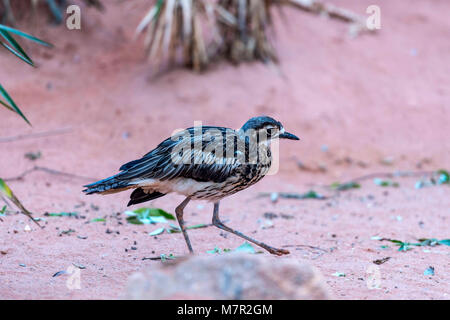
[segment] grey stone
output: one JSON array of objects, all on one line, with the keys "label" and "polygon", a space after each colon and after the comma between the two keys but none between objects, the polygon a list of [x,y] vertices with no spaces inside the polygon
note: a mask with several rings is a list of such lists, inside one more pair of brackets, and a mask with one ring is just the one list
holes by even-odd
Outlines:
[{"label": "grey stone", "polygon": [[136,273],[130,276],[125,299],[246,299],[327,299],[331,297],[321,275],[315,268],[292,259],[282,259],[265,255],[238,253],[224,253],[220,255],[197,256],[182,258],[168,262],[153,264],[146,271]]}]

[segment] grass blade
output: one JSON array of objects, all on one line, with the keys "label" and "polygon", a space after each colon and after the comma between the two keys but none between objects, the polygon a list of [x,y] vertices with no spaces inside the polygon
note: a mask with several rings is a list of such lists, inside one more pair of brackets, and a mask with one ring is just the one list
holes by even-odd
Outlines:
[{"label": "grass blade", "polygon": [[47,0],[48,7],[49,7],[55,19],[57,24],[59,24],[62,22],[63,18],[63,16],[60,8],[56,2],[54,1],[56,0]]},{"label": "grass blade", "polygon": [[1,45],[9,51],[28,64],[32,66],[34,66],[34,65],[33,61],[29,58],[26,57],[22,55],[18,52],[5,43],[4,42],[0,42],[0,46]]},{"label": "grass blade", "polygon": [[[12,110],[18,114],[31,126],[31,124],[12,99],[4,88],[3,88],[0,83],[0,93],[5,99],[8,104],[9,102],[9,106],[8,109]],[[6,104],[0,100],[3,106],[4,105]]]},{"label": "grass blade", "polygon": [[7,184],[0,178],[0,196],[4,196],[16,205],[21,211],[24,214],[29,218],[41,228],[42,228],[39,224],[32,216],[31,212],[28,211],[22,204],[14,194]]},{"label": "grass blade", "polygon": [[0,24],[0,30],[6,31],[17,35],[23,37],[27,39],[35,42],[41,45],[48,47],[53,47],[53,45],[35,37],[19,30]]},{"label": "grass blade", "polygon": [[34,65],[31,59],[13,37],[8,32],[4,30],[0,30],[0,33],[17,52],[23,57],[22,59],[28,63],[32,65]]}]

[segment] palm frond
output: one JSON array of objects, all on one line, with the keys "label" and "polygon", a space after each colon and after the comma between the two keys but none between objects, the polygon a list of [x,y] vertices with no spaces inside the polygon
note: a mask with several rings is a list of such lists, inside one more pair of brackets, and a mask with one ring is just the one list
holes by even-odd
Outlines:
[{"label": "palm frond", "polygon": [[5,102],[0,99],[0,103],[8,109],[15,112],[21,116],[30,126],[31,124],[29,121],[15,103],[13,99],[12,99],[0,83],[0,95],[7,101]]},{"label": "palm frond", "polygon": [[[52,45],[46,42],[28,34],[16,29],[2,25],[0,25],[0,34],[5,41],[0,40],[0,45],[2,46],[19,58],[23,61],[32,66],[35,66],[32,60],[22,48],[19,44],[10,33],[14,34],[48,47],[51,47]],[[5,107],[11,111],[15,112],[21,116],[30,126],[31,124],[4,88],[0,84],[0,97],[3,97],[4,100],[0,99],[0,104]]]},{"label": "palm frond", "polygon": [[215,21],[214,9],[209,0],[158,0],[154,6],[149,10],[136,28],[136,36],[146,31],[144,42],[149,59],[158,63],[164,58],[168,58],[170,61],[174,62],[178,53],[182,53],[184,64],[190,66],[199,71],[204,69],[209,62],[209,55],[207,45],[205,38],[205,27],[203,21],[207,21],[213,33],[214,41],[219,42],[220,38]]},{"label": "palm frond", "polygon": [[15,195],[7,184],[0,177],[0,198],[4,199],[5,204],[7,199],[13,203],[20,211],[35,223],[41,228],[42,228],[36,220],[32,217],[32,213],[26,209],[23,205]]},{"label": "palm frond", "polygon": [[[223,54],[234,63],[256,59],[266,62],[278,62],[276,52],[269,38],[269,30],[272,22],[271,8],[276,5],[290,5],[296,8],[315,14],[324,14],[330,17],[357,25],[359,30],[363,29],[363,18],[348,10],[329,4],[325,4],[317,0],[164,0],[158,0],[154,6],[148,11],[136,29],[136,36],[146,31],[144,42],[149,59],[157,63],[163,58],[169,58],[170,62],[181,47],[185,64],[197,70],[203,70],[215,55]],[[206,23],[209,28],[204,27]],[[207,39],[208,35],[212,39]]]}]

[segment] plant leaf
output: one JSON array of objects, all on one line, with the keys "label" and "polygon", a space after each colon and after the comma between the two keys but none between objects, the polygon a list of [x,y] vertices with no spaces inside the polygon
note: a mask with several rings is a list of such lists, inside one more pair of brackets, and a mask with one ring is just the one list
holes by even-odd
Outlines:
[{"label": "plant leaf", "polygon": [[[18,114],[30,125],[32,125],[31,124],[12,99],[4,88],[3,88],[0,83],[0,93],[5,99],[9,105],[9,107],[7,106],[8,109],[12,110]],[[5,102],[4,104],[0,99],[1,104],[5,106]]]},{"label": "plant leaf", "polygon": [[343,183],[336,182],[331,185],[331,188],[335,190],[341,191],[345,191],[346,190],[360,188],[360,184],[357,183],[352,181],[351,182]]},{"label": "plant leaf", "polygon": [[244,242],[244,243],[232,251],[237,252],[241,252],[254,253],[252,254],[256,253],[256,251],[250,243],[246,242]]},{"label": "plant leaf", "polygon": [[438,243],[442,245],[445,245],[450,246],[450,239],[442,239],[444,240],[439,240]]},{"label": "plant leaf", "polygon": [[63,18],[62,12],[60,8],[56,2],[54,1],[56,0],[47,0],[47,3],[55,19],[57,24],[59,24],[62,22]]},{"label": "plant leaf", "polygon": [[429,267],[424,271],[424,275],[434,275],[435,273],[435,268],[431,266]]},{"label": "plant leaf", "polygon": [[436,172],[439,174],[439,178],[438,183],[441,184],[450,184],[450,175],[448,171],[442,169]]},{"label": "plant leaf", "polygon": [[42,228],[39,224],[32,216],[31,212],[30,212],[25,208],[6,183],[0,177],[0,196],[4,196],[16,205],[21,211],[24,215],[25,215],[41,228]]},{"label": "plant leaf", "polygon": [[23,37],[27,39],[35,42],[41,45],[48,47],[53,47],[53,45],[35,37],[31,35],[16,29],[0,24],[0,30],[3,30],[17,35]]},{"label": "plant leaf", "polygon": [[75,212],[61,212],[59,213],[49,213],[45,214],[46,216],[57,217],[70,216],[68,217],[72,216],[76,216],[79,214]]},{"label": "plant leaf", "polygon": [[165,229],[166,228],[159,228],[155,230],[152,232],[148,234],[151,236],[155,236],[163,233]]},{"label": "plant leaf", "polygon": [[388,187],[390,186],[395,187],[399,187],[399,184],[396,182],[391,181],[387,180],[383,180],[379,178],[375,178],[374,181],[375,184],[382,187]]},{"label": "plant leaf", "polygon": [[12,48],[6,44],[2,42],[1,44],[7,49],[24,61],[32,66],[34,66],[34,64],[32,60],[26,53],[13,37],[6,31],[0,29],[0,33],[8,42],[12,47]]},{"label": "plant leaf", "polygon": [[11,199],[13,194],[12,193],[12,192],[8,185],[0,178],[0,192],[4,194],[7,198]]}]

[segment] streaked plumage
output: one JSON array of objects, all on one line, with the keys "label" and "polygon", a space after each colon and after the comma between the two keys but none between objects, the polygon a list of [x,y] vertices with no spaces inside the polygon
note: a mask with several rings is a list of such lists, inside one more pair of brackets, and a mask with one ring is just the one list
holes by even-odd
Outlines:
[{"label": "streaked plumage", "polygon": [[[120,167],[120,173],[100,181],[85,186],[84,193],[89,194],[97,193],[110,194],[133,188],[128,205],[133,205],[158,198],[172,192],[186,196],[187,202],[192,199],[213,201],[216,205],[223,198],[249,187],[263,178],[270,168],[271,163],[270,140],[277,137],[299,140],[293,135],[285,132],[280,122],[268,117],[255,117],[246,122],[240,130],[234,130],[222,127],[205,126],[186,129],[177,136],[166,139],[155,148],[140,159],[134,160],[125,164]],[[267,133],[268,139],[257,140],[256,134]],[[188,243],[187,234],[183,232]],[[189,242],[187,246],[191,249]]]}]

